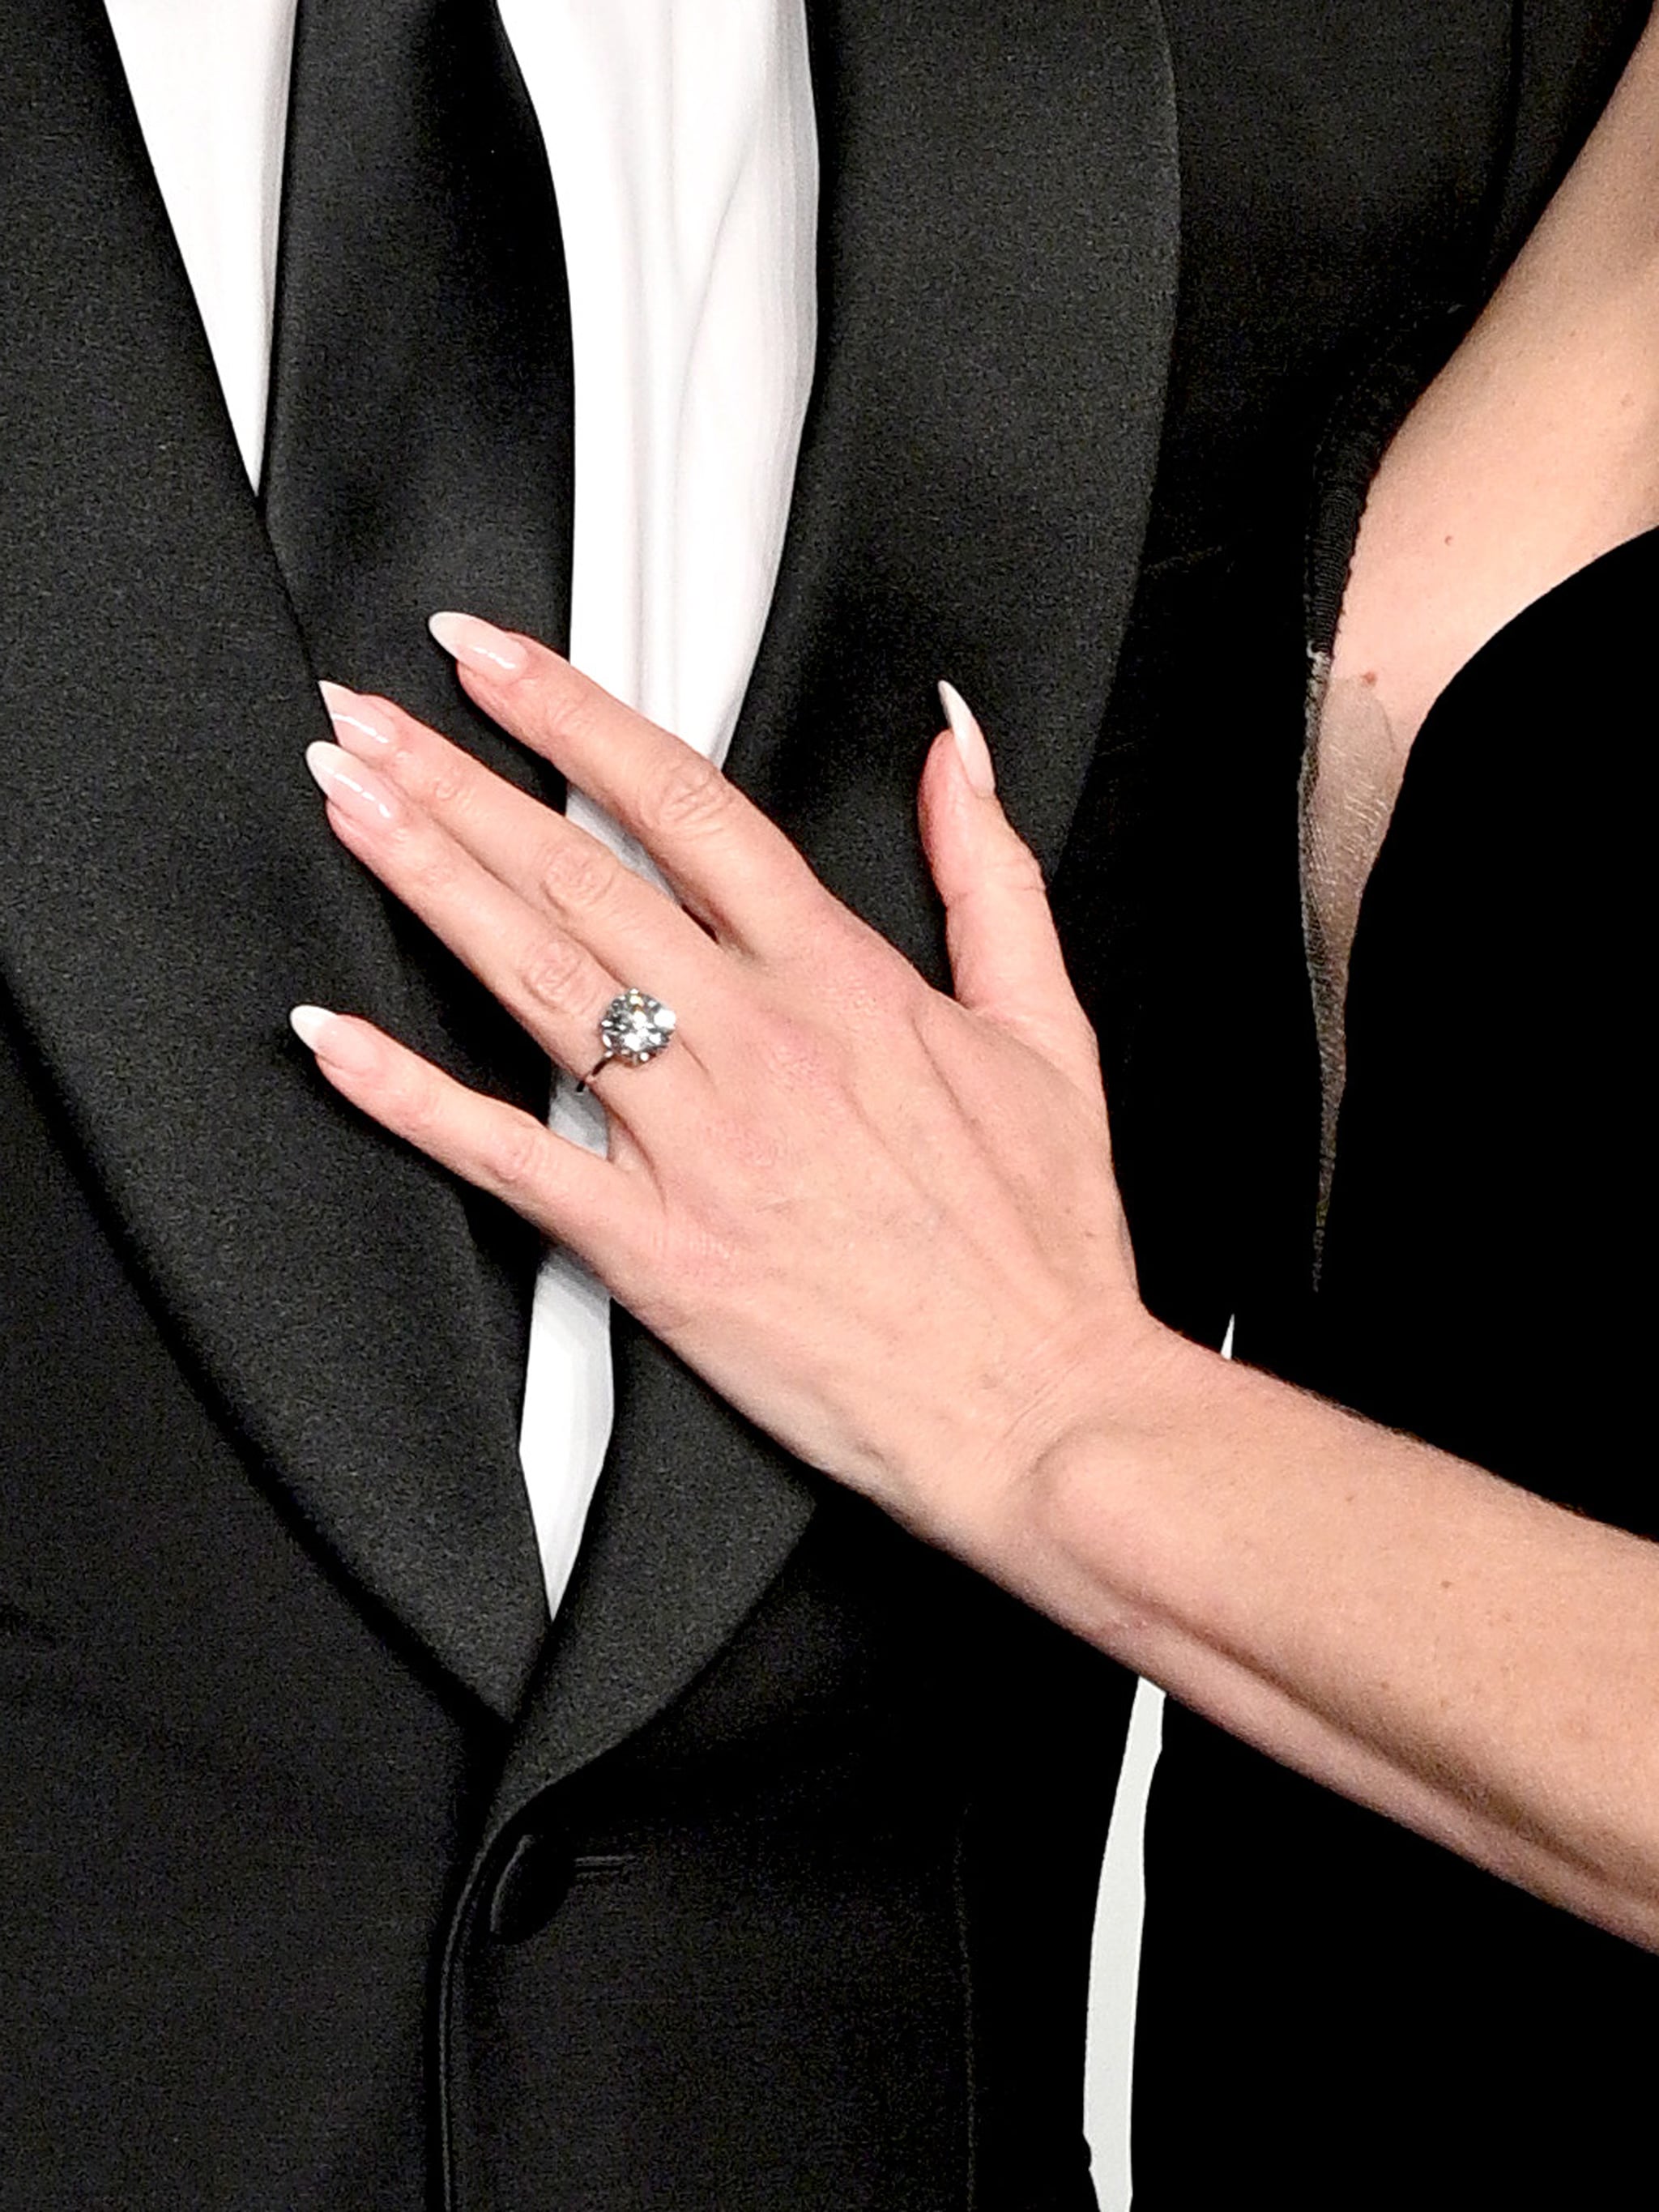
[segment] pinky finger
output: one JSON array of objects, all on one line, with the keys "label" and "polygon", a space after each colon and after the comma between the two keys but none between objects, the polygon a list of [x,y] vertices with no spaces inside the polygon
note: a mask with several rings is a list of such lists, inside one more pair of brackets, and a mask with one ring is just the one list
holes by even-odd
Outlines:
[{"label": "pinky finger", "polygon": [[290,1024],[331,1084],[362,1112],[453,1172],[507,1204],[549,1237],[574,1249],[602,1274],[642,1195],[614,1164],[556,1135],[521,1109],[470,1090],[365,1020],[301,1005],[290,1012]]}]

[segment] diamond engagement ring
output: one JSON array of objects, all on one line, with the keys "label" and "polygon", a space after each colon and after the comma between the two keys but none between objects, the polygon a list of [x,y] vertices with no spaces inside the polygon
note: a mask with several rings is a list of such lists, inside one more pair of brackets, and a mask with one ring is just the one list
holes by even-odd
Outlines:
[{"label": "diamond engagement ring", "polygon": [[585,1088],[602,1069],[614,1060],[641,1066],[665,1050],[672,1039],[677,1023],[673,1011],[638,988],[630,988],[611,1000],[599,1019],[599,1032],[604,1052],[582,1084]]}]

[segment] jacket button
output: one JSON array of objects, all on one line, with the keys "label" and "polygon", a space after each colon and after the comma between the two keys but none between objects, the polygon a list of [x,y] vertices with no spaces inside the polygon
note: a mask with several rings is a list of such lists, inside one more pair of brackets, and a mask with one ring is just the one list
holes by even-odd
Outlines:
[{"label": "jacket button", "polygon": [[557,1839],[531,1830],[517,1837],[495,1881],[490,1903],[488,1923],[491,1936],[505,1944],[520,1942],[538,1932],[552,1917],[569,1887],[573,1862],[568,1848]]}]

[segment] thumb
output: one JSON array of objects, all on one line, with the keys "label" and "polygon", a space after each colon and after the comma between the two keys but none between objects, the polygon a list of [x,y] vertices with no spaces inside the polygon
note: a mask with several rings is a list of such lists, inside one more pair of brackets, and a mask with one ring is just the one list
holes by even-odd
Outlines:
[{"label": "thumb", "polygon": [[1019,1036],[1057,1066],[1091,1085],[1098,1080],[1096,1043],[1066,971],[1040,865],[1009,822],[997,797],[991,756],[977,720],[953,686],[941,681],[939,690],[950,726],[935,741],[923,769],[919,806],[922,837],[932,874],[945,905],[947,943],[958,1002]]}]

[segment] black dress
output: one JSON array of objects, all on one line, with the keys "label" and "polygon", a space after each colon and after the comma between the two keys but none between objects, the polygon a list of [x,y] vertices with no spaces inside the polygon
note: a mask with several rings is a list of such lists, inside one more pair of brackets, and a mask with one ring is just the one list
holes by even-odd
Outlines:
[{"label": "black dress", "polygon": [[[1659,1535],[1649,1413],[1646,1273],[1656,1226],[1647,1086],[1634,1073],[1651,1017],[1652,706],[1644,651],[1659,601],[1659,532],[1611,552],[1521,615],[1468,664],[1425,721],[1361,911],[1350,981],[1348,1075],[1307,1376],[1330,1395],[1585,1514]],[[1164,2133],[1136,2205],[1203,2207],[1255,2183],[1277,2206],[1613,2206],[1652,2203],[1656,2186],[1645,2169],[1659,2051],[1659,1961],[1219,1738],[1212,1762],[1218,1879],[1186,1934],[1211,1946],[1203,1974],[1187,1977],[1183,2021],[1169,1985],[1150,1983],[1147,2000],[1161,2039],[1187,2039],[1194,2097],[1188,2147]]]},{"label": "black dress", "polygon": [[[1090,778],[1053,890],[1073,980],[1102,1036],[1116,1164],[1148,1306],[1196,1340],[1218,1344],[1233,1315],[1250,1356],[1274,1361],[1288,1331],[1299,1341],[1317,1190],[1318,1068],[1303,957],[1296,838],[1307,665],[1303,586],[1310,490],[1327,451],[1365,453],[1372,420],[1397,419],[1434,373],[1542,210],[1604,103],[1649,11],[1644,0],[1382,0],[1334,9],[1329,0],[1164,0],[1178,120],[1181,178],[1180,287],[1163,443],[1138,595]],[[1366,422],[1349,421],[1353,393],[1364,393]]]}]

